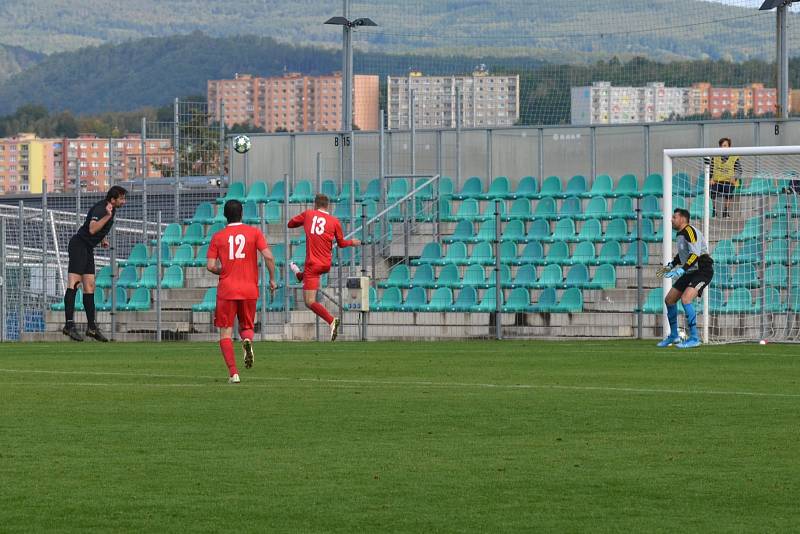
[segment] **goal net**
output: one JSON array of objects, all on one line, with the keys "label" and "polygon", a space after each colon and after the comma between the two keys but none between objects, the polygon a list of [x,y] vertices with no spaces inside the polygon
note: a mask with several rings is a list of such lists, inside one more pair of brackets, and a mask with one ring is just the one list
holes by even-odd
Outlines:
[{"label": "goal net", "polygon": [[[663,228],[670,229],[673,209],[687,208],[691,215],[690,223],[705,235],[714,264],[714,276],[702,299],[702,314],[698,313],[698,328],[705,343],[750,342],[764,340],[771,342],[800,342],[800,207],[800,146],[777,147],[741,147],[710,149],[669,149],[664,151],[664,177],[672,176],[672,180],[664,180],[662,203]],[[670,261],[676,253],[674,232],[665,231],[663,239],[663,261]],[[664,292],[668,291],[672,281],[664,280]]]}]

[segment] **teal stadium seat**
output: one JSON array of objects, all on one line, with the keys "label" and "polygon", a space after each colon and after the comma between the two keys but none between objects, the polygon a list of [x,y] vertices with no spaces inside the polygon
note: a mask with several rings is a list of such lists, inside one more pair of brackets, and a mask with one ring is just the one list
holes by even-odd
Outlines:
[{"label": "teal stadium seat", "polygon": [[474,286],[464,286],[459,292],[453,304],[451,310],[457,312],[469,312],[474,310],[477,306],[477,292]]},{"label": "teal stadium seat", "polygon": [[127,259],[119,261],[121,265],[142,266],[146,266],[148,263],[148,258],[147,247],[143,244],[139,243],[134,245]]},{"label": "teal stadium seat", "polygon": [[663,178],[661,174],[657,173],[652,173],[645,178],[640,194],[643,195],[654,195],[659,197],[663,196]]},{"label": "teal stadium seat", "polygon": [[435,287],[459,287],[461,284],[458,265],[453,264],[446,265],[440,270],[439,275],[434,284]]},{"label": "teal stadium seat", "polygon": [[573,288],[569,288],[564,291],[558,304],[552,308],[552,312],[559,313],[580,313],[583,309],[583,299],[581,290],[574,287]]},{"label": "teal stadium seat", "polygon": [[540,218],[548,220],[558,219],[555,198],[547,197],[538,201],[533,214],[534,218]]},{"label": "teal stadium seat", "polygon": [[520,287],[512,289],[507,302],[503,306],[503,312],[510,313],[524,313],[529,311],[531,307],[531,303],[529,290],[527,288]]},{"label": "teal stadium seat", "polygon": [[550,236],[550,224],[547,220],[540,218],[534,219],[528,230],[526,237],[526,241],[530,242],[533,241],[546,241]]},{"label": "teal stadium seat", "polygon": [[321,188],[321,193],[325,195],[329,198],[331,202],[338,202],[339,195],[336,183],[332,180],[328,179],[321,182],[320,190]]},{"label": "teal stadium seat", "polygon": [[582,214],[582,208],[580,198],[572,196],[567,198],[562,202],[561,209],[558,215],[558,220],[566,217],[573,218],[579,218]]},{"label": "teal stadium seat", "polygon": [[476,264],[472,264],[467,267],[463,278],[460,282],[459,286],[469,286],[477,288],[487,288],[492,284],[486,279],[485,270],[483,266]]},{"label": "teal stadium seat", "polygon": [[520,198],[529,199],[537,198],[538,194],[538,183],[535,177],[531,176],[525,176],[520,179],[516,189],[508,198],[518,199]]},{"label": "teal stadium seat", "polygon": [[428,304],[424,307],[424,311],[431,312],[444,312],[450,310],[453,305],[453,293],[451,288],[447,287],[440,287],[435,289]]},{"label": "teal stadium seat", "polygon": [[536,287],[537,279],[536,268],[532,265],[524,265],[518,268],[513,280],[509,287],[513,288],[518,287],[532,288]]},{"label": "teal stadium seat", "polygon": [[478,196],[479,199],[486,200],[505,199],[511,196],[509,180],[507,176],[498,176],[493,179],[486,193]]},{"label": "teal stadium seat", "polygon": [[249,190],[247,194],[244,199],[244,202],[266,203],[269,194],[268,187],[266,183],[262,181],[256,181],[251,185]]},{"label": "teal stadium seat", "polygon": [[401,311],[410,312],[415,312],[424,311],[427,306],[426,291],[424,288],[418,287],[414,287],[409,290],[401,307]]},{"label": "teal stadium seat", "polygon": [[378,283],[378,286],[382,288],[389,287],[398,287],[403,288],[410,287],[410,274],[408,266],[399,263],[392,268],[386,280]]},{"label": "teal stadium seat", "polygon": [[311,203],[314,199],[314,194],[313,187],[310,181],[306,180],[299,180],[296,184],[289,198],[289,203]]},{"label": "teal stadium seat", "polygon": [[[602,237],[602,241],[608,241],[610,240],[622,242],[630,242],[635,240],[635,236],[627,231],[627,222],[623,219],[618,218],[610,221],[607,226],[605,234]],[[652,224],[652,220],[648,222]]]},{"label": "teal stadium seat", "polygon": [[395,311],[400,311],[402,304],[402,294],[400,289],[396,287],[391,287],[384,290],[378,307],[377,307],[376,311],[382,311],[386,312]]},{"label": "teal stadium seat", "polygon": [[637,179],[635,175],[631,174],[624,174],[619,180],[611,195],[614,198],[625,196],[637,196],[639,193]]},{"label": "teal stadium seat", "polygon": [[557,241],[575,242],[577,238],[575,224],[572,218],[567,217],[558,221],[555,227],[553,234],[543,241],[551,243]]},{"label": "teal stadium seat", "polygon": [[165,271],[161,283],[161,287],[167,289],[182,288],[185,284],[185,280],[183,268],[178,265],[171,265]]},{"label": "teal stadium seat", "polygon": [[524,221],[533,220],[533,216],[531,210],[531,201],[527,198],[518,198],[512,202],[510,210],[504,219],[507,220],[522,220]]},{"label": "teal stadium seat", "polygon": [[527,243],[515,261],[513,265],[524,265],[526,264],[541,265],[545,263],[545,259],[542,244],[537,241],[532,241]]},{"label": "teal stadium seat", "polygon": [[361,198],[362,201],[371,200],[379,203],[382,199],[381,183],[379,178],[374,179],[369,181],[365,190]]},{"label": "teal stadium seat", "polygon": [[562,191],[561,177],[552,175],[554,176],[549,176],[543,181],[541,189],[536,198],[545,198],[560,197]]},{"label": "teal stadium seat", "polygon": [[271,191],[266,199],[267,202],[271,202],[284,203],[285,199],[286,191],[286,185],[284,179],[276,182],[273,186]]},{"label": "teal stadium seat", "polygon": [[112,271],[110,266],[104,266],[98,271],[95,282],[96,287],[103,288],[110,288],[112,285]]},{"label": "teal stadium seat", "polygon": [[588,196],[588,191],[586,177],[582,175],[575,175],[570,179],[561,195],[562,198],[572,196],[581,197]]},{"label": "teal stadium seat", "polygon": [[411,260],[411,265],[432,264],[441,260],[441,246],[435,242],[430,242],[425,245],[419,258]]},{"label": "teal stadium seat", "polygon": [[518,243],[526,241],[525,226],[521,220],[510,220],[505,226],[501,237],[501,241],[506,242],[513,242]]},{"label": "teal stadium seat", "polygon": [[613,187],[612,178],[607,174],[602,174],[595,177],[590,190],[582,196],[587,197],[606,197],[612,195]]},{"label": "teal stadium seat", "polygon": [[119,275],[117,282],[117,287],[128,288],[133,288],[137,287],[138,283],[137,271],[134,266],[127,266],[122,269]]},{"label": "teal stadium seat", "polygon": [[530,307],[530,312],[541,313],[549,313],[557,306],[556,295],[556,290],[552,287],[548,287],[541,291],[535,304]]},{"label": "teal stadium seat", "polygon": [[532,286],[535,288],[560,287],[563,283],[563,272],[561,266],[557,264],[548,264],[543,269],[538,279]]},{"label": "teal stadium seat", "polygon": [[461,191],[453,195],[453,198],[457,200],[474,199],[478,199],[483,193],[483,187],[481,179],[476,176],[471,176],[463,185]]},{"label": "teal stadium seat", "polygon": [[410,284],[411,287],[422,287],[427,288],[434,287],[436,283],[433,268],[430,264],[423,264],[416,267],[413,277]]},{"label": "teal stadium seat", "polygon": [[241,182],[233,182],[230,183],[225,195],[216,199],[216,204],[223,204],[229,200],[236,200],[241,201],[245,199],[246,193],[245,188],[245,184]]},{"label": "teal stadium seat", "polygon": [[580,214],[578,218],[583,219],[595,218],[596,219],[604,219],[608,218],[608,215],[606,198],[601,196],[595,196],[589,200],[588,204],[585,210]]}]

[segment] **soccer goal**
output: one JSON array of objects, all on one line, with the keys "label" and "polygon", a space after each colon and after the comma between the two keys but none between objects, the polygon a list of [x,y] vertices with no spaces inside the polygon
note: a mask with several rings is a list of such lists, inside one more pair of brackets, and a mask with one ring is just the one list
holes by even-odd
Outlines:
[{"label": "soccer goal", "polygon": [[[674,234],[670,229],[673,210],[680,207],[690,210],[692,224],[705,235],[714,264],[714,278],[702,297],[702,312],[698,320],[704,343],[758,342],[799,342],[800,336],[800,146],[774,146],[770,147],[752,147],[677,149],[664,150],[663,164],[664,178],[662,203],[663,259],[665,263],[674,257]],[[664,292],[668,291],[672,281],[664,280]]]}]

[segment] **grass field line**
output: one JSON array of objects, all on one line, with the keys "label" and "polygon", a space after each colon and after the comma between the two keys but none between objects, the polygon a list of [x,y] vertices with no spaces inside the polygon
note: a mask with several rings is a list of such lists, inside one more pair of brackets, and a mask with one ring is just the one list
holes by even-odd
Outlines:
[{"label": "grass field line", "polygon": [[[256,384],[246,384],[250,381],[285,382],[298,382],[357,387],[374,386],[458,388],[525,390],[593,391],[644,394],[733,396],[775,398],[800,398],[800,393],[761,392],[728,390],[702,390],[586,385],[536,384],[506,384],[471,382],[446,382],[399,380],[387,380],[366,378],[352,379],[287,377],[245,377],[245,386],[256,386]],[[178,379],[221,380],[219,376],[158,374],[144,373],[128,373],[104,371],[27,370],[0,368],[0,373],[21,374],[78,375]],[[127,386],[202,387],[209,384],[187,384],[103,383],[77,382],[73,385],[93,386]],[[50,382],[41,385],[51,384],[66,385],[71,384]],[[259,383],[258,387],[270,387]]]}]

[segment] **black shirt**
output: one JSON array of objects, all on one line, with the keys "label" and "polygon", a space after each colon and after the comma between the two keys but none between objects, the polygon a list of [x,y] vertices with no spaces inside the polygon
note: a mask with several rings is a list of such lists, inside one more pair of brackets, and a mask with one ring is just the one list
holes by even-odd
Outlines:
[{"label": "black shirt", "polygon": [[112,215],[108,222],[95,234],[91,234],[89,230],[90,226],[90,222],[99,220],[106,216],[106,207],[108,202],[104,199],[95,204],[89,211],[85,221],[78,231],[76,235],[93,248],[97,246],[110,231],[114,221],[116,208],[112,208]]}]

